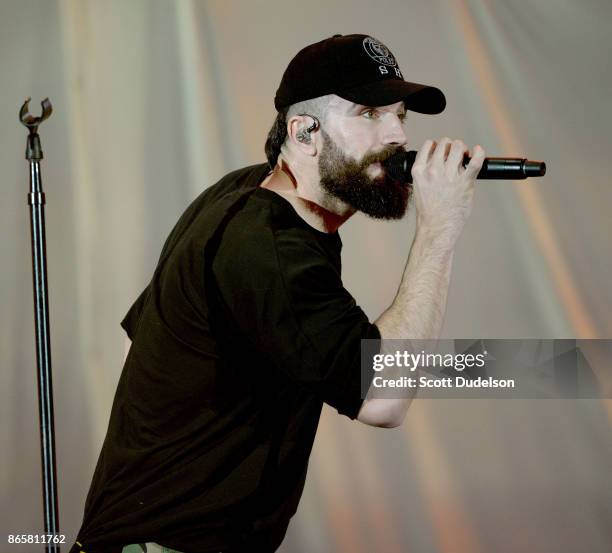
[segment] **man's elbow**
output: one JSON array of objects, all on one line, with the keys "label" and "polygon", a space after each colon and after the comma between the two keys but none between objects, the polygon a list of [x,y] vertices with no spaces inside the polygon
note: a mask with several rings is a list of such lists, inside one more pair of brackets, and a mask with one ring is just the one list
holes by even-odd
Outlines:
[{"label": "man's elbow", "polygon": [[399,404],[397,400],[375,399],[365,399],[357,417],[358,421],[371,426],[382,428],[395,428],[402,425],[405,418],[408,405],[404,403],[406,400]]},{"label": "man's elbow", "polygon": [[403,421],[403,419],[395,419],[391,418],[391,419],[386,420],[379,423],[380,424],[372,425],[381,428],[396,428],[402,425]]}]

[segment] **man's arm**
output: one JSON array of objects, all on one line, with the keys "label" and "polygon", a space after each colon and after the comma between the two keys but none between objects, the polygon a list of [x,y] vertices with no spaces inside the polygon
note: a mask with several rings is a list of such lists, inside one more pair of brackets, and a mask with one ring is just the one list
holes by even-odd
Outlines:
[{"label": "man's arm", "polygon": [[[418,154],[412,169],[414,196],[417,214],[417,227],[407,262],[397,294],[391,305],[375,322],[383,339],[436,339],[439,335],[445,311],[455,244],[471,211],[474,189],[474,182],[485,157],[485,151],[480,147],[476,146],[471,162],[465,170],[460,165],[467,148],[464,143],[444,138],[437,144],[430,140],[426,141]],[[400,399],[373,398],[364,400],[357,419],[365,424],[382,427],[395,427],[402,424],[412,398]]]}]

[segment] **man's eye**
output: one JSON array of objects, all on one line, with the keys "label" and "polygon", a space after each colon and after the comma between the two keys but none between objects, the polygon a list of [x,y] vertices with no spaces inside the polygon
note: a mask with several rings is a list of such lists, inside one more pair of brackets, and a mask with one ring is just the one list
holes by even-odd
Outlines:
[{"label": "man's eye", "polygon": [[377,110],[371,109],[363,112],[363,114],[366,118],[371,119],[375,119],[378,117],[378,113]]}]

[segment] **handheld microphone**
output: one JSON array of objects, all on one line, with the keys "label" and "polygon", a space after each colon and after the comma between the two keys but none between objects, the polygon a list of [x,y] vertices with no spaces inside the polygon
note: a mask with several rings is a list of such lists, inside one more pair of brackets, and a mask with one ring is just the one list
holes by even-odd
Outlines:
[{"label": "handheld microphone", "polygon": [[[529,177],[540,177],[545,175],[546,171],[546,166],[545,162],[539,161],[532,161],[522,158],[500,158],[486,157],[482,167],[476,178],[479,179],[501,179],[512,180],[525,179]],[[409,151],[404,151],[394,155],[383,164],[391,177],[397,180],[405,182],[412,183],[411,169],[416,159],[417,152],[413,150]],[[464,168],[470,162],[470,158],[465,154],[462,164]]]}]

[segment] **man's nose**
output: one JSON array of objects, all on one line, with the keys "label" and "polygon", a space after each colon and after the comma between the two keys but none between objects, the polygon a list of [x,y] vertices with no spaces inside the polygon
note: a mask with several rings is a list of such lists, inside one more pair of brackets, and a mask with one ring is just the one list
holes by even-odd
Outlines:
[{"label": "man's nose", "polygon": [[383,128],[383,144],[395,144],[403,147],[407,142],[407,138],[404,126],[399,116],[392,113],[385,114],[385,120]]}]

